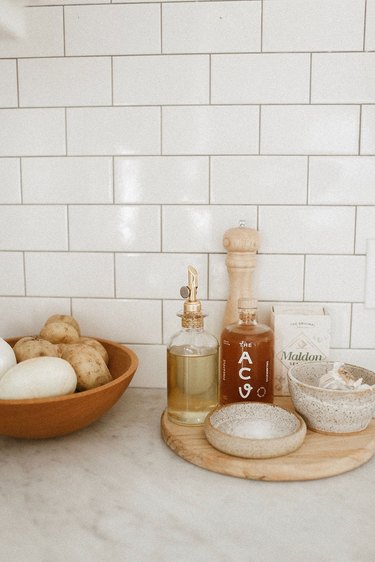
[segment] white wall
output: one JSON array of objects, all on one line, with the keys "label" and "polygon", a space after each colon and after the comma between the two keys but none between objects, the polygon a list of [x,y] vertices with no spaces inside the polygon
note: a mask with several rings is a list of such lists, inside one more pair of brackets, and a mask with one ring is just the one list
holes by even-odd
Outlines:
[{"label": "white wall", "polygon": [[267,319],[272,302],[317,302],[325,304],[333,318],[332,357],[375,368],[375,311],[364,307],[366,240],[375,236],[375,0],[278,0],[139,2],[80,0],[40,0],[26,10],[27,35],[17,41],[4,33],[0,39],[0,334],[4,337],[35,333],[50,313],[74,313],[85,333],[128,343],[139,355],[141,364],[134,384],[159,387],[165,385],[165,344],[178,325],[179,288],[185,281],[187,264],[197,266],[201,280],[200,295],[209,314],[206,327],[218,334],[226,296],[227,279],[222,234],[242,219],[260,231],[261,238],[255,284],[262,319]]}]

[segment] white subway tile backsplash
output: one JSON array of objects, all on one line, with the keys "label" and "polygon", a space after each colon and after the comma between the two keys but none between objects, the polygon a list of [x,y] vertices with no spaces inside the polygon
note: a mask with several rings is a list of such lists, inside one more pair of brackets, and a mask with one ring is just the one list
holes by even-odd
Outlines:
[{"label": "white subway tile backsplash", "polygon": [[162,250],[166,252],[223,252],[222,236],[228,228],[238,225],[243,219],[249,227],[256,228],[257,217],[256,212],[256,207],[246,206],[210,206],[198,205],[192,206],[181,205],[177,206],[167,206],[163,207],[162,232],[163,245]]},{"label": "white subway tile backsplash", "polygon": [[163,107],[162,127],[163,135],[162,149],[164,154],[239,154],[248,153],[253,154],[258,152],[259,116],[259,111],[257,107],[247,106],[189,106],[185,107]]},{"label": "white subway tile backsplash", "polygon": [[68,298],[42,298],[20,297],[0,297],[0,337],[6,338],[38,335],[46,320],[51,316],[55,314],[71,314],[70,301]]},{"label": "white subway tile backsplash", "polygon": [[18,158],[0,158],[0,204],[19,203],[21,202],[20,173],[20,162]]},{"label": "white subway tile backsplash", "polygon": [[260,51],[261,39],[261,2],[257,1],[203,2],[170,3],[163,5],[162,20],[162,44],[164,53],[203,53]]},{"label": "white subway tile backsplash", "polygon": [[0,43],[0,58],[25,57],[36,57],[59,56],[64,55],[63,8],[58,6],[53,6],[49,7],[28,7],[24,9],[25,25],[25,33],[16,38],[10,35],[2,35]]},{"label": "white subway tile backsplash", "polygon": [[[256,265],[253,277],[253,293],[255,298],[263,300],[284,300],[299,301],[303,299],[304,261],[304,257],[300,255],[258,255],[256,259]],[[229,283],[227,269],[225,264],[226,254],[210,254],[209,259],[209,298],[216,300],[226,300],[228,296]]]},{"label": "white subway tile backsplash", "polygon": [[311,157],[309,169],[309,201],[311,204],[358,205],[375,205],[375,192],[374,188],[375,168],[375,157],[369,156],[345,156],[329,157]]},{"label": "white subway tile backsplash", "polygon": [[155,107],[105,107],[101,108],[68,108],[67,113],[67,142],[69,155],[89,155],[160,154],[160,109]]},{"label": "white subway tile backsplash", "polygon": [[132,344],[127,346],[136,353],[139,361],[138,367],[135,375],[130,384],[130,386],[137,387],[160,388],[166,388],[167,380],[166,376],[167,368],[166,364],[167,352],[165,345],[140,345]]},{"label": "white subway tile backsplash", "polygon": [[271,105],[262,107],[261,116],[261,153],[268,154],[357,154],[359,138],[359,107],[348,105],[322,105],[316,106],[310,105],[282,106]]},{"label": "white subway tile backsplash", "polygon": [[197,156],[182,157],[178,156],[169,157],[165,156],[159,157],[116,157],[114,162],[115,178],[115,203],[141,203],[170,204],[209,203],[209,157]]},{"label": "white subway tile backsplash", "polygon": [[375,348],[375,310],[366,308],[363,304],[354,304],[353,307],[352,334],[352,346],[355,348]]},{"label": "white subway tile backsplash", "polygon": [[92,205],[77,205],[71,207],[69,211],[69,223],[70,249],[76,251],[106,251],[155,252],[160,251],[160,210],[158,206]]},{"label": "white subway tile backsplash", "polygon": [[285,0],[281,1],[269,0],[263,0],[263,51],[358,51],[363,49],[363,35],[365,0],[306,0],[302,2],[298,0]]},{"label": "white subway tile backsplash", "polygon": [[356,233],[355,242],[356,240],[355,252],[359,254],[365,254],[367,247],[367,239],[375,239],[375,206],[369,207],[363,207],[358,207],[357,210]]},{"label": "white subway tile backsplash", "polygon": [[375,50],[375,0],[367,0],[366,11],[366,20],[365,43],[365,50]]},{"label": "white subway tile backsplash", "polygon": [[114,104],[119,105],[202,104],[209,103],[209,57],[205,55],[165,55],[157,56],[151,56],[113,57]]},{"label": "white subway tile backsplash", "polygon": [[187,283],[187,269],[190,264],[197,269],[199,278],[199,299],[207,298],[207,254],[178,254],[156,253],[133,253],[131,254],[116,254],[116,296],[120,298],[148,298],[152,294],[154,298],[167,299],[179,298],[181,286]]},{"label": "white subway tile backsplash", "polygon": [[334,301],[359,302],[364,299],[365,277],[365,256],[332,256],[320,255],[318,256],[306,256],[305,287],[305,296],[306,300],[315,301]]},{"label": "white subway tile backsplash", "polygon": [[0,207],[0,250],[29,250],[52,251],[67,250],[67,224],[66,209],[64,206],[20,205],[4,205]]},{"label": "white subway tile backsplash", "polygon": [[64,109],[0,109],[0,156],[23,156],[46,155],[61,155],[65,154],[65,126]]},{"label": "white subway tile backsplash", "polygon": [[234,201],[238,204],[302,204],[306,202],[307,192],[307,158],[296,156],[213,156],[211,160],[211,202],[218,204],[229,204]]},{"label": "white subway tile backsplash", "polygon": [[112,55],[160,53],[160,9],[158,5],[146,4],[129,4],[125,5],[93,6],[69,6],[65,8],[65,42],[67,55]]},{"label": "white subway tile backsplash", "polygon": [[16,60],[0,60],[0,107],[15,107],[18,105],[17,84]]},{"label": "white subway tile backsplash", "polygon": [[326,53],[322,54],[313,54],[312,61],[311,98],[312,103],[371,103],[375,101],[375,53]]},{"label": "white subway tile backsplash", "polygon": [[361,154],[371,154],[375,155],[375,105],[364,105],[362,108],[362,116],[361,139]]},{"label": "white subway tile backsplash", "polygon": [[21,252],[0,252],[0,293],[5,296],[24,295],[25,293],[24,273],[23,260],[23,256]]},{"label": "white subway tile backsplash", "polygon": [[112,158],[106,157],[49,157],[47,158],[23,158],[22,163],[22,175],[23,199],[24,203],[52,204],[61,203],[113,203],[113,169]]},{"label": "white subway tile backsplash", "polygon": [[309,101],[310,68],[310,56],[306,54],[230,54],[226,55],[213,55],[211,66],[211,103],[251,104],[262,103],[305,103]]},{"label": "white subway tile backsplash", "polygon": [[353,246],[355,222],[355,207],[303,206],[268,206],[259,208],[259,228],[261,235],[259,251],[263,253],[284,253],[341,254],[353,252]]},{"label": "white subway tile backsplash", "polygon": [[349,349],[330,349],[330,359],[333,361],[338,361],[359,366],[366,368],[373,371],[375,362],[375,350]]},{"label": "white subway tile backsplash", "polygon": [[20,106],[31,106],[38,107],[84,105],[110,105],[112,96],[111,87],[111,62],[110,57],[74,57],[66,58],[24,59],[19,61],[18,69],[19,77],[19,84]]},{"label": "white subway tile backsplash", "polygon": [[161,300],[141,300],[73,298],[72,303],[72,313],[79,323],[83,334],[96,337],[113,340],[124,343],[151,344],[161,344],[162,335],[161,326]]},{"label": "white subway tile backsplash", "polygon": [[26,285],[26,295],[34,296],[97,297],[114,297],[114,262],[112,254],[61,252],[57,253],[43,252],[33,252],[25,254]]}]

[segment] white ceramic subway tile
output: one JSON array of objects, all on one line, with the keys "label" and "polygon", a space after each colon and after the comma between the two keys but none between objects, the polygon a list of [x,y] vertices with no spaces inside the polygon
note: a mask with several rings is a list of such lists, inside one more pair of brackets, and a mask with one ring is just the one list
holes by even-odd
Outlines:
[{"label": "white ceramic subway tile", "polygon": [[167,378],[167,367],[166,363],[167,351],[165,345],[140,345],[132,344],[127,346],[136,353],[139,361],[137,371],[130,384],[131,387],[146,388],[166,388]]},{"label": "white ceramic subway tile", "polygon": [[177,156],[169,157],[164,156],[160,157],[119,157],[114,159],[115,173],[115,202],[120,203],[144,203],[167,204],[178,204],[199,203],[204,204],[209,202],[209,157],[197,156],[181,157]]},{"label": "white ceramic subway tile", "polygon": [[114,260],[112,254],[61,252],[57,253],[43,252],[34,252],[25,254],[26,288],[26,295],[32,296],[92,297],[114,297]]},{"label": "white ceramic subway tile", "polygon": [[375,154],[375,105],[364,105],[362,108],[361,135],[361,154]]},{"label": "white ceramic subway tile", "polygon": [[170,252],[223,252],[222,240],[224,232],[228,229],[238,225],[243,219],[249,227],[256,228],[257,215],[255,206],[210,206],[198,205],[194,206],[183,205],[179,206],[167,206],[163,208],[163,251]]},{"label": "white ceramic subway tile", "polygon": [[367,239],[375,239],[375,206],[369,207],[358,207],[357,210],[356,233],[355,239],[356,243],[355,252],[359,254],[365,254],[367,250]]},{"label": "white ceramic subway tile", "polygon": [[213,55],[211,65],[211,103],[229,103],[233,104],[252,103],[309,103],[310,65],[310,55],[306,54],[230,54],[228,55]]},{"label": "white ceramic subway tile", "polygon": [[[0,107],[15,107],[18,105],[17,86],[16,60],[0,60]],[[0,43],[1,46],[1,40]]]},{"label": "white ceramic subway tile", "polygon": [[70,307],[70,300],[66,298],[43,298],[21,297],[0,297],[0,337],[5,338],[38,335],[46,320],[51,316],[55,314],[71,314]]},{"label": "white ceramic subway tile", "polygon": [[23,203],[38,203],[42,204],[61,203],[69,204],[80,203],[113,203],[113,181],[112,158],[106,157],[50,157],[46,158],[23,158],[22,163],[22,179]]},{"label": "white ceramic subway tile", "polygon": [[18,62],[20,106],[32,106],[37,107],[83,105],[110,105],[112,97],[111,86],[111,57],[72,57],[68,58],[22,59]]},{"label": "white ceramic subway tile", "polygon": [[152,344],[161,344],[161,301],[155,300],[93,299],[72,299],[72,313],[79,323],[82,333],[90,336],[113,340],[123,343]]},{"label": "white ceramic subway tile", "polygon": [[16,37],[3,35],[0,42],[0,58],[15,57],[27,57],[64,56],[63,17],[63,7],[28,7],[24,9],[25,25],[25,31],[24,35]]},{"label": "white ceramic subway tile", "polygon": [[[174,333],[175,333],[181,329],[181,318],[176,315],[181,312],[183,307],[182,300],[167,300],[163,301],[163,341],[167,346]],[[221,334],[224,315],[225,305],[225,301],[202,301],[202,306],[203,312],[207,315],[204,320],[204,328],[219,339]]]},{"label": "white ceramic subway tile", "polygon": [[285,206],[269,206],[259,208],[259,229],[261,236],[259,251],[265,253],[319,253],[330,254],[353,253],[355,213],[354,207],[295,206],[291,207]]},{"label": "white ceramic subway tile", "polygon": [[261,3],[257,1],[233,1],[229,2],[188,2],[180,4],[163,4],[162,25],[163,41],[163,53],[188,53],[237,52],[260,51],[261,33]]},{"label": "white ceramic subway tile", "polygon": [[352,333],[351,346],[354,348],[375,348],[375,309],[368,309],[362,304],[353,304]]},{"label": "white ceramic subway tile", "polygon": [[187,269],[190,264],[197,269],[199,282],[199,299],[207,298],[207,256],[198,254],[134,253],[130,254],[116,254],[116,296],[120,298],[149,298],[151,294],[153,298],[179,298],[181,286],[187,284]]},{"label": "white ceramic subway tile", "polygon": [[163,107],[162,125],[163,129],[163,154],[215,154],[258,153],[259,107],[247,106],[204,106],[198,107],[189,106],[185,107]]},{"label": "white ceramic subway tile", "polygon": [[20,162],[18,158],[0,158],[0,204],[17,203],[21,203],[20,174]]},{"label": "white ceramic subway tile", "polygon": [[364,297],[365,279],[365,256],[321,256],[306,256],[305,285],[305,296],[306,300],[315,301],[338,301],[357,302],[362,301]]},{"label": "white ceramic subway tile", "polygon": [[313,204],[332,204],[375,205],[375,192],[374,188],[375,168],[375,157],[369,156],[346,156],[342,157],[310,157],[309,180],[309,202]]},{"label": "white ceramic subway tile", "polygon": [[261,120],[261,153],[270,154],[358,154],[359,121],[359,107],[347,105],[291,106],[279,106],[271,105],[262,107]]},{"label": "white ceramic subway tile", "polygon": [[375,101],[375,53],[327,53],[323,54],[314,54],[312,58],[311,99],[312,103],[371,103]]},{"label": "white ceramic subway tile", "polygon": [[[303,300],[304,256],[294,255],[258,255],[256,261],[256,267],[253,276],[253,293],[255,298],[265,300]],[[209,258],[209,299],[227,299],[229,286],[227,269],[225,264],[226,254],[212,254]]]},{"label": "white ceramic subway tile", "polygon": [[61,155],[65,154],[65,126],[64,109],[0,109],[0,156],[22,156],[45,155]]},{"label": "white ceramic subway tile", "polygon": [[365,46],[365,50],[375,50],[375,0],[367,0],[366,13],[366,28],[365,39],[366,37]]},{"label": "white ceramic subway tile", "polygon": [[235,202],[239,204],[301,204],[306,202],[307,190],[307,157],[269,156],[220,156],[211,158],[211,203],[228,204]]},{"label": "white ceramic subway tile", "polygon": [[[28,0],[28,4],[33,5],[47,6],[48,5],[72,5],[79,4],[77,5],[86,4],[106,4],[111,3],[112,0]],[[122,4],[125,1],[121,0]]]},{"label": "white ceramic subway tile", "polygon": [[0,206],[0,250],[54,250],[58,251],[67,249],[67,227],[66,208],[62,206],[14,205]]},{"label": "white ceramic subway tile", "polygon": [[346,349],[330,349],[330,359],[333,361],[338,361],[363,367],[373,371],[375,370],[375,350]]},{"label": "white ceramic subway tile", "polygon": [[209,102],[209,55],[163,55],[157,56],[150,56],[114,57],[113,64],[114,105],[157,105],[180,104],[204,104]]},{"label": "white ceramic subway tile", "polygon": [[147,5],[133,4],[134,5],[80,6],[69,6],[65,8],[65,42],[67,55],[111,55],[161,53],[160,38],[160,6],[151,4]]},{"label": "white ceramic subway tile", "polygon": [[0,295],[24,295],[25,293],[23,258],[22,252],[0,252]]},{"label": "white ceramic subway tile", "polygon": [[142,154],[160,154],[160,109],[156,107],[110,107],[102,108],[67,108],[67,132],[68,154],[73,155],[101,155]]},{"label": "white ceramic subway tile", "polygon": [[69,221],[70,249],[77,251],[114,251],[147,252],[160,251],[160,210],[158,206],[125,206],[117,205],[113,206],[107,205],[77,205],[71,207],[69,213]]},{"label": "white ceramic subway tile", "polygon": [[302,2],[298,0],[286,0],[282,1],[264,0],[263,5],[263,51],[361,51],[363,46],[363,35],[365,0],[309,0]]}]

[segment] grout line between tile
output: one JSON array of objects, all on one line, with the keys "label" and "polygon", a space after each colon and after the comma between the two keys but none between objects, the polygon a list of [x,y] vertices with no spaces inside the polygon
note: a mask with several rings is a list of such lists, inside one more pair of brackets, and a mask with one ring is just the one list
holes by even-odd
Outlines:
[{"label": "grout line between tile", "polygon": [[160,5],[160,53],[163,54],[163,2],[161,2]]},{"label": "grout line between tile", "polygon": [[18,59],[19,58],[15,59],[16,67],[16,81],[17,99],[17,107],[20,108],[20,97],[19,78],[19,68]]},{"label": "grout line between tile", "polygon": [[262,54],[263,50],[263,35],[264,17],[264,4],[263,0],[261,0],[261,5],[260,7],[261,11],[260,16],[261,20],[260,25],[260,51]]},{"label": "grout line between tile", "polygon": [[63,10],[62,14],[63,32],[63,50],[64,58],[66,55],[66,46],[65,29],[65,7],[64,5],[62,6]]},{"label": "grout line between tile", "polygon": [[365,0],[364,11],[364,21],[363,40],[363,51],[367,50],[366,49],[366,32],[367,24],[367,0]]}]

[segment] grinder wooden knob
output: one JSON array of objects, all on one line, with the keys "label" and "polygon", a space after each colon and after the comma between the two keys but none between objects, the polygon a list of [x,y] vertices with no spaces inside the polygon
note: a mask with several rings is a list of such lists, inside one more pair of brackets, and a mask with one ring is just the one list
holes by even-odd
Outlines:
[{"label": "grinder wooden knob", "polygon": [[237,303],[239,298],[244,298],[249,299],[253,298],[252,291],[252,280],[256,262],[256,254],[258,246],[258,234],[257,230],[243,226],[235,228],[231,228],[224,233],[223,244],[227,252],[226,263],[229,279],[228,297],[223,320],[223,327],[228,325],[237,321],[238,317]]}]

